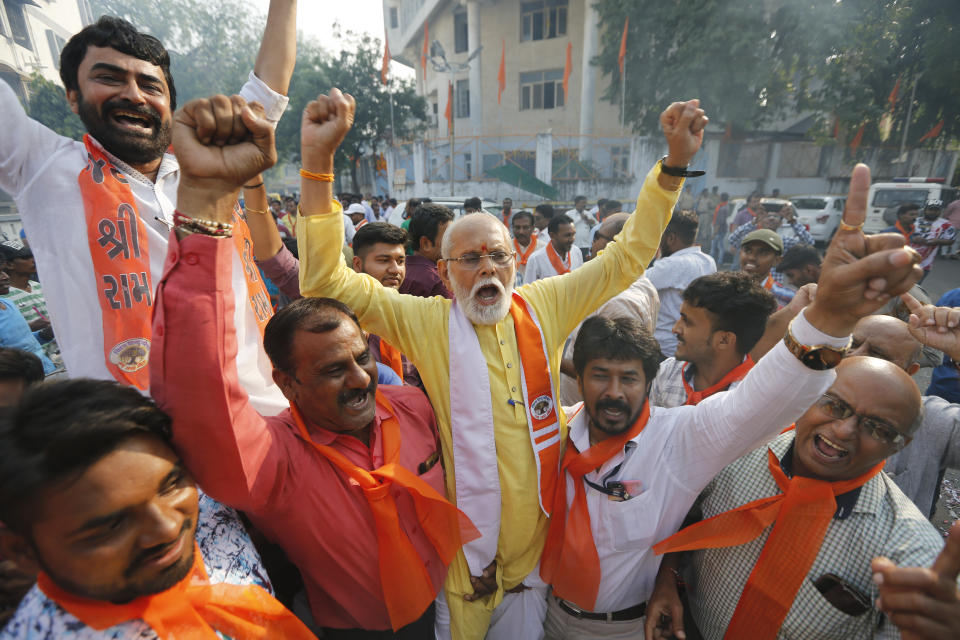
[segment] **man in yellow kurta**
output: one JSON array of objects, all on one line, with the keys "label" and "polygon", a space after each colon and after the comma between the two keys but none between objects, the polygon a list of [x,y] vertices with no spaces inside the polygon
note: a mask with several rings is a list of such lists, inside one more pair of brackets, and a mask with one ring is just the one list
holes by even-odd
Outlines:
[{"label": "man in yellow kurta", "polygon": [[[487,214],[471,214],[453,223],[447,231],[438,270],[456,299],[407,297],[348,267],[342,257],[343,232],[341,207],[332,199],[333,154],[352,124],[354,101],[335,89],[308,106],[303,116],[301,216],[297,223],[301,271],[301,291],[305,296],[334,297],[353,308],[365,329],[394,344],[418,368],[435,410],[441,439],[448,497],[465,511],[484,534],[478,544],[486,543],[491,564],[478,564],[463,550],[451,565],[445,589],[452,639],[539,638],[545,607],[536,602],[546,591],[536,571],[547,533],[549,500],[561,443],[567,441],[564,412],[554,411],[561,350],[566,338],[583,318],[636,280],[654,256],[682,185],[682,179],[665,173],[685,169],[701,144],[706,118],[697,100],[672,104],[660,117],[670,154],[647,175],[633,214],[619,235],[598,257],[571,273],[522,286],[512,295],[515,272],[512,243],[502,224]],[[466,493],[481,491],[492,484],[500,509],[472,511]],[[455,467],[466,449],[471,458],[470,475]],[[438,607],[438,633],[446,635],[445,614]],[[494,476],[472,475],[475,468],[491,469]],[[489,428],[489,444],[475,433]]]}]

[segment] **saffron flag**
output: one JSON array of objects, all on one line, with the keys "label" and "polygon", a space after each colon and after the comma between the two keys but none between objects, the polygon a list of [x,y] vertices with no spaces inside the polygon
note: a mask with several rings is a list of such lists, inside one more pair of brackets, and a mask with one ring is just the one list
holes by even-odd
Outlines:
[{"label": "saffron flag", "polygon": [[501,59],[498,72],[498,106],[501,101],[502,94],[506,87],[505,58],[505,40],[502,40],[502,46]]},{"label": "saffron flag", "polygon": [[569,86],[569,80],[572,70],[572,43],[568,42],[566,49],[566,58],[563,79],[564,100],[567,102]]},{"label": "saffron flag", "polygon": [[448,131],[453,132],[453,99],[454,97],[453,84],[448,82],[448,99],[444,115],[448,123]]},{"label": "saffron flag", "polygon": [[941,119],[939,122],[918,140],[918,143],[929,139],[933,139],[937,137],[941,132],[944,126],[944,119]]},{"label": "saffron flag", "polygon": [[426,73],[427,65],[429,41],[429,29],[428,24],[426,21],[424,24],[424,32],[422,49],[421,56],[421,66],[424,73]]},{"label": "saffron flag", "polygon": [[619,69],[621,76],[624,72],[624,70],[626,51],[627,36],[629,23],[629,16],[625,20],[618,57],[618,63]]},{"label": "saffron flag", "polygon": [[896,102],[901,82],[901,75],[897,80],[894,87],[888,97],[888,101],[892,111],[892,109]]},{"label": "saffron flag", "polygon": [[384,45],[384,53],[380,75],[382,84],[386,85],[388,81],[388,74],[390,58],[390,54],[388,40],[385,32]]},{"label": "saffron flag", "polygon": [[850,144],[851,151],[855,152],[861,144],[864,131],[865,125],[861,125],[856,134],[852,140]]}]

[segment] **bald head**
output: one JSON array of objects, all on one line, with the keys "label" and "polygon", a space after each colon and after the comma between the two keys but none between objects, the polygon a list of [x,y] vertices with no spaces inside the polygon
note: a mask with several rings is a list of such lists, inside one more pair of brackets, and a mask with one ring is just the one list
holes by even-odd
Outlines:
[{"label": "bald head", "polygon": [[919,367],[918,362],[922,346],[908,331],[908,324],[892,316],[880,315],[873,315],[862,318],[857,324],[853,332],[851,349],[847,356],[868,356],[888,361],[912,375]]},{"label": "bald head", "polygon": [[454,248],[466,238],[488,238],[492,234],[509,246],[510,242],[509,233],[504,225],[491,215],[479,212],[462,215],[448,226],[442,242],[441,251],[442,257],[447,258],[454,257]]},{"label": "bald head", "polygon": [[850,356],[843,360],[837,368],[837,377],[834,387],[841,383],[845,388],[855,388],[854,394],[864,407],[870,407],[870,415],[884,415],[899,430],[906,435],[912,435],[918,426],[922,402],[921,394],[915,382],[902,368],[890,361],[874,357]]},{"label": "bald head", "polygon": [[608,243],[621,231],[626,222],[631,214],[620,212],[608,216],[603,221],[594,236],[594,240],[591,249],[591,255],[595,256],[600,251],[605,248]]}]

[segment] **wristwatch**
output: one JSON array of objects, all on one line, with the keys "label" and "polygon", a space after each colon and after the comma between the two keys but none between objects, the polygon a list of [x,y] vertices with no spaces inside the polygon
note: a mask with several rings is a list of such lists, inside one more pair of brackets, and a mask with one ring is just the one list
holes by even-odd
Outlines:
[{"label": "wristwatch", "polygon": [[788,350],[795,356],[808,368],[819,371],[827,370],[836,367],[840,362],[849,348],[852,340],[844,348],[838,348],[827,345],[819,345],[813,346],[800,344],[792,334],[792,321],[784,337],[784,343]]},{"label": "wristwatch", "polygon": [[673,167],[666,164],[667,155],[661,159],[661,170],[664,174],[675,177],[697,177],[705,175],[706,172],[702,170],[698,170],[690,171],[685,168]]}]

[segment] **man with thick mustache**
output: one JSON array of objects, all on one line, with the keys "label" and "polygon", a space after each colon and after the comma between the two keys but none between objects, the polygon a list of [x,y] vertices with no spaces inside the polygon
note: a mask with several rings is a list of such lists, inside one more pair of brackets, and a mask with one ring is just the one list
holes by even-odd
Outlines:
[{"label": "man with thick mustache", "polygon": [[[60,136],[28,117],[7,83],[0,83],[0,112],[5,116],[0,136],[0,186],[16,200],[41,274],[54,330],[70,375],[118,380],[147,392],[149,383],[150,324],[155,286],[161,276],[176,204],[180,174],[176,159],[170,151],[172,114],[176,106],[176,90],[169,70],[170,59],[161,42],[120,19],[106,16],[73,36],[62,51],[60,72],[71,109],[80,116],[88,132],[82,143]],[[260,410],[276,414],[285,404],[277,388],[270,383],[270,366],[260,344],[262,327],[270,317],[269,298],[240,233],[233,262],[236,322],[241,340],[237,360],[242,383]],[[296,53],[296,0],[272,0],[261,48],[254,69],[240,93],[248,100],[261,103],[275,125],[284,111]],[[206,122],[202,135],[220,145],[232,140],[231,128],[215,129]]]},{"label": "man with thick mustache", "polygon": [[683,180],[664,171],[681,174],[700,146],[707,119],[697,100],[671,105],[660,117],[670,153],[651,171],[638,198],[635,214],[601,256],[564,276],[540,280],[513,291],[516,266],[512,240],[500,220],[483,214],[465,215],[450,225],[442,240],[439,275],[454,293],[456,301],[400,295],[349,269],[340,256],[340,207],[333,202],[331,183],[312,179],[333,172],[333,154],[352,124],[354,100],[335,90],[307,106],[302,135],[303,172],[300,229],[301,289],[305,295],[334,297],[353,307],[365,328],[394,344],[417,366],[436,413],[443,453],[447,493],[480,529],[481,537],[463,548],[452,564],[445,587],[445,605],[438,606],[438,635],[460,639],[501,638],[512,640],[541,637],[546,588],[536,569],[544,543],[566,425],[555,396],[561,349],[568,335],[586,315],[637,280],[653,257]]}]

